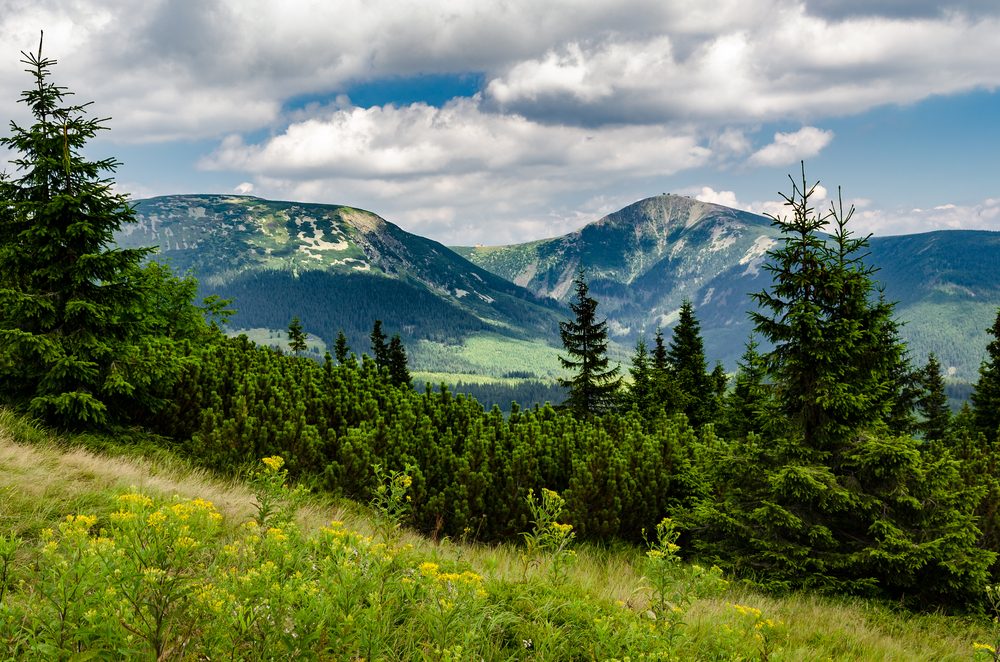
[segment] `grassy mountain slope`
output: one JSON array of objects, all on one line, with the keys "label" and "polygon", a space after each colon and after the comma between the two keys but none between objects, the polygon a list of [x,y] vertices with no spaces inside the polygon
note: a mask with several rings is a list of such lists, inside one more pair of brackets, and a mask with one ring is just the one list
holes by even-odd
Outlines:
[{"label": "grassy mountain slope", "polygon": [[[731,586],[722,593],[693,598],[675,629],[648,619],[652,595],[641,550],[581,547],[563,579],[555,578],[547,555],[526,564],[523,548],[428,540],[405,532],[397,542],[382,543],[387,523],[362,506],[310,497],[287,511],[294,519],[275,526],[247,525],[257,515],[261,486],[222,479],[192,468],[160,449],[144,456],[129,442],[130,456],[114,456],[115,443],[96,436],[59,438],[0,408],[0,511],[5,533],[22,539],[3,565],[0,611],[0,645],[10,659],[41,659],[75,655],[77,659],[184,659],[195,657],[283,658],[314,655],[331,659],[572,659],[641,657],[730,660],[760,658],[763,632],[773,660],[969,660],[973,644],[989,638],[986,625],[955,617],[899,613],[872,602],[797,594],[776,599]],[[667,588],[685,593],[701,588],[684,581],[691,568],[681,565]],[[84,450],[81,445],[111,449],[111,455]],[[146,627],[155,613],[163,629]]]},{"label": "grassy mountain slope", "polygon": [[[470,263],[436,242],[408,233],[372,213],[351,207],[268,201],[246,196],[201,195],[160,197],[136,202],[138,223],[124,229],[117,239],[121,246],[159,245],[160,257],[181,271],[190,271],[199,279],[203,291],[237,299],[233,327],[284,330],[292,316],[300,316],[307,332],[319,336],[330,347],[339,329],[343,329],[358,352],[368,349],[367,336],[376,317],[390,333],[399,331],[419,355],[419,341],[453,345],[471,337],[518,340],[551,339],[562,309],[556,302],[534,294]],[[417,368],[435,369],[433,362],[422,365],[418,355]]]},{"label": "grassy mountain slope", "polygon": [[[581,266],[585,266],[610,328],[621,345],[630,346],[641,333],[651,337],[657,327],[671,327],[683,298],[690,298],[696,306],[710,359],[721,359],[732,369],[751,328],[746,312],[751,304],[747,294],[763,289],[770,280],[763,264],[778,235],[767,218],[679,196],[666,195],[642,200],[564,237],[510,246],[455,249],[470,260],[541,295],[550,295],[565,301],[571,296],[568,281]],[[897,313],[914,360],[922,364],[929,351],[937,352],[952,380],[974,382],[987,340],[985,332],[1000,305],[1000,282],[995,278],[1000,260],[1000,233],[977,231],[944,231],[924,234],[873,238],[867,263],[880,269],[874,278],[882,284],[889,300],[898,301]]]}]

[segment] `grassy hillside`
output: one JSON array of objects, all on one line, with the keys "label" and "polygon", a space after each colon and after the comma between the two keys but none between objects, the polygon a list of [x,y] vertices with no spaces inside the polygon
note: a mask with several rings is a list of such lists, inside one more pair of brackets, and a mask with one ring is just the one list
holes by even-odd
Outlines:
[{"label": "grassy hillside", "polygon": [[[536,531],[534,549],[424,539],[398,530],[392,522],[405,503],[406,478],[390,477],[379,509],[323,500],[286,489],[276,461],[251,472],[249,481],[233,483],[193,469],[161,449],[143,455],[141,445],[120,446],[100,437],[55,437],[5,410],[0,410],[0,615],[0,646],[11,659],[203,659],[220,657],[246,659],[575,659],[970,660],[974,644],[993,637],[984,623],[957,617],[898,613],[876,603],[805,595],[767,597],[721,582],[713,573],[674,562],[674,548],[660,544],[652,554],[629,548],[574,547],[565,532],[553,525]],[[105,448],[101,455],[81,446]]]}]

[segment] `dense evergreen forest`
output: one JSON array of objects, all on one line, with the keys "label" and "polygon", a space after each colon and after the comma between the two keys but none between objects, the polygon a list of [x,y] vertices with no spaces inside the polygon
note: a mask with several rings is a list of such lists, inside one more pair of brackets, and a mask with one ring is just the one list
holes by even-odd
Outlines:
[{"label": "dense evergreen forest", "polygon": [[[292,476],[311,488],[366,501],[374,495],[376,466],[412,477],[410,526],[432,535],[467,535],[483,541],[514,537],[529,529],[528,491],[554,490],[565,498],[567,518],[582,539],[641,541],[667,515],[681,527],[683,550],[738,577],[775,590],[799,587],[888,597],[921,608],[976,608],[988,582],[997,581],[1000,526],[1000,314],[990,331],[988,354],[967,409],[951,417],[937,361],[911,366],[889,303],[880,298],[863,259],[867,239],[849,231],[850,210],[815,211],[805,174],[786,197],[790,216],[773,219],[785,239],[769,255],[773,285],[754,295],[756,336],[774,348],[764,353],[751,337],[733,383],[705,357],[695,308],[688,302],[668,339],[662,332],[637,344],[627,381],[607,364],[605,328],[583,272],[577,276],[573,317],[562,325],[568,393],[562,406],[513,407],[509,415],[446,389],[412,388],[398,331],[403,319],[372,328],[370,348],[352,347],[345,335],[322,364],[302,356],[294,323],[289,351],[277,351],[222,334],[229,303],[215,298],[196,304],[197,284],[147,260],[149,251],[118,249],[112,234],[134,218],[127,200],[110,189],[114,160],[87,161],[82,148],[103,126],[48,79],[53,60],[25,55],[34,81],[22,97],[35,121],[29,126],[14,125],[0,144],[15,152],[14,172],[0,180],[0,401],[60,428],[94,430],[136,425],[163,436],[202,465],[230,473],[258,458],[281,455]],[[832,223],[834,242],[820,236]]]}]

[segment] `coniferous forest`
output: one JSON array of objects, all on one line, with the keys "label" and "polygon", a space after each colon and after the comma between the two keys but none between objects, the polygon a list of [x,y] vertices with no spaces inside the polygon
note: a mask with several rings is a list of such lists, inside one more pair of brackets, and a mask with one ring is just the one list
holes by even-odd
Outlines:
[{"label": "coniferous forest", "polygon": [[21,99],[34,119],[0,142],[15,154],[14,169],[0,181],[0,401],[62,431],[143,429],[204,467],[230,474],[261,458],[281,456],[290,477],[311,490],[368,502],[377,497],[384,471],[409,476],[406,526],[432,536],[464,536],[483,541],[515,540],[536,521],[530,496],[549,489],[565,500],[564,518],[583,541],[642,543],[666,516],[676,524],[682,553],[767,590],[809,589],[890,599],[914,608],[977,611],[986,586],[1000,579],[1000,318],[983,336],[989,350],[969,405],[954,417],[947,407],[940,366],[934,357],[917,366],[900,339],[892,303],[880,297],[876,271],[865,260],[867,238],[851,232],[851,209],[813,207],[814,186],[803,172],[790,181],[785,215],[773,219],[783,239],[768,255],[773,284],[747,299],[756,327],[734,377],[704,354],[696,308],[685,302],[676,327],[638,342],[626,376],[607,364],[607,331],[583,271],[577,275],[572,317],[562,324],[566,401],[503,413],[444,387],[413,388],[399,331],[371,319],[370,347],[349,347],[344,336],[322,363],[300,356],[305,346],[298,320],[289,320],[289,347],[282,352],[223,334],[226,317],[240,300],[195,300],[196,282],[159,265],[150,251],[117,248],[112,234],[134,220],[127,199],[112,190],[115,160],[87,160],[84,147],[104,126],[49,78],[54,62],[39,51],[24,60],[33,78]]}]

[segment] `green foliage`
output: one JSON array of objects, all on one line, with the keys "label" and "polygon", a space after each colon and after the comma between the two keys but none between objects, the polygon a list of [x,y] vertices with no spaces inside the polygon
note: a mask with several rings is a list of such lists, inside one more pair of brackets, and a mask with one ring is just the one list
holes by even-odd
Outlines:
[{"label": "green foliage", "polygon": [[409,371],[406,351],[399,334],[394,334],[389,343],[387,352],[388,356],[388,365],[390,380],[395,386],[411,386],[411,376]]},{"label": "green foliage", "polygon": [[985,589],[987,605],[987,614],[992,622],[992,632],[988,643],[977,642],[972,645],[975,652],[975,659],[996,662],[1000,661],[1000,585],[987,585]]},{"label": "green foliage", "polygon": [[772,429],[771,421],[778,418],[773,410],[774,406],[770,385],[767,381],[767,368],[764,356],[758,351],[759,345],[752,334],[746,344],[744,353],[739,362],[733,389],[724,397],[720,430],[723,436],[730,439],[744,439],[750,433]]},{"label": "green foliage", "polygon": [[[773,286],[751,296],[762,310],[750,312],[758,333],[775,346],[767,359],[782,411],[802,434],[805,447],[836,452],[838,445],[858,427],[886,420],[898,395],[897,386],[906,368],[891,305],[880,298],[873,302],[872,268],[864,266],[860,252],[866,247],[868,238],[855,238],[847,226],[854,211],[832,206],[826,214],[816,214],[810,201],[817,185],[808,186],[803,169],[801,184],[792,180],[793,192],[784,197],[793,217],[772,219],[783,235],[783,243],[769,254],[768,270],[773,276]],[[833,240],[829,243],[821,233],[828,223],[834,224]]]},{"label": "green foliage", "polygon": [[375,486],[370,504],[378,518],[378,530],[383,543],[390,549],[394,548],[397,543],[402,532],[402,527],[409,509],[410,497],[406,494],[412,485],[412,478],[404,472],[392,470],[385,472],[380,465],[376,464],[372,468]]},{"label": "green foliage", "polygon": [[408,524],[419,530],[437,535],[459,535],[468,528],[483,540],[511,537],[526,529],[529,514],[523,501],[529,489],[547,488],[566,493],[568,518],[581,537],[617,536],[639,540],[641,528],[653,526],[668,506],[687,502],[702,486],[691,474],[690,447],[696,437],[684,422],[667,420],[650,427],[636,414],[576,420],[571,414],[540,406],[526,411],[515,407],[507,419],[495,408],[487,412],[474,400],[446,389],[417,391],[394,386],[387,371],[376,369],[373,361],[335,365],[332,359],[324,364],[254,346],[244,338],[222,339],[201,349],[180,375],[171,404],[187,414],[157,417],[158,431],[184,441],[182,447],[199,463],[226,472],[253,459],[277,455],[286,458],[289,475],[329,491],[367,501],[372,497],[372,465],[378,464],[386,471],[404,471],[413,479]]},{"label": "green foliage", "polygon": [[531,517],[531,530],[521,534],[525,544],[524,554],[525,576],[530,565],[547,566],[551,580],[558,585],[566,579],[566,573],[576,554],[570,547],[575,535],[572,524],[558,522],[564,510],[565,501],[558,493],[542,487],[540,500],[536,497],[533,489],[529,489],[525,501]]},{"label": "green foliage", "polygon": [[648,614],[657,628],[671,645],[682,635],[680,628],[684,623],[683,619],[691,605],[695,600],[720,594],[728,583],[722,578],[720,569],[716,567],[707,570],[698,565],[685,566],[681,561],[677,541],[680,535],[671,519],[665,518],[656,525],[654,538],[646,541],[647,545],[644,573],[652,594]]},{"label": "green foliage", "polygon": [[375,363],[378,368],[388,367],[390,363],[389,348],[387,342],[387,337],[382,329],[382,320],[376,319],[373,325],[370,338],[372,357]]},{"label": "green foliage", "polygon": [[346,336],[341,329],[338,333],[335,343],[335,354],[338,364],[342,365],[347,362],[350,350]]},{"label": "green foliage", "polygon": [[585,274],[581,271],[574,280],[576,299],[569,305],[576,319],[560,323],[560,336],[569,358],[559,356],[560,362],[564,368],[575,371],[576,375],[571,378],[559,380],[560,384],[569,389],[569,396],[564,405],[578,415],[590,415],[604,412],[616,406],[621,384],[618,365],[609,369],[607,354],[607,320],[598,321],[596,313],[598,301],[590,296]]},{"label": "green foliage", "polygon": [[[677,514],[691,535],[693,551],[742,576],[776,588],[806,586],[829,590],[887,594],[902,599],[964,604],[980,591],[995,555],[979,547],[975,513],[984,491],[962,479],[960,465],[943,446],[926,447],[908,436],[894,434],[888,425],[899,398],[899,387],[908,371],[891,315],[892,307],[880,297],[873,301],[871,273],[858,254],[867,240],[853,238],[846,226],[851,214],[833,206],[826,215],[816,215],[808,202],[814,190],[803,179],[786,199],[794,218],[774,220],[784,235],[784,243],[770,253],[774,287],[754,295],[763,310],[753,314],[759,333],[775,345],[763,365],[750,348],[730,408],[734,438],[696,453],[714,495],[690,511]],[[764,378],[770,382],[779,411],[768,412]],[[828,221],[834,224],[833,240],[828,243],[818,234]]]},{"label": "green foliage", "polygon": [[951,414],[948,406],[941,366],[933,351],[929,357],[919,376],[923,392],[917,403],[919,411],[923,418],[918,427],[927,441],[941,441],[945,439],[951,419]]},{"label": "green foliage", "polygon": [[714,419],[718,408],[718,378],[714,379],[707,371],[707,365],[699,323],[694,314],[693,306],[690,300],[685,300],[680,309],[678,323],[674,328],[666,356],[671,372],[681,396],[681,408],[696,428]]},{"label": "green foliage", "polygon": [[111,400],[134,391],[133,377],[147,363],[135,342],[142,332],[136,314],[141,305],[141,291],[138,284],[139,264],[149,250],[112,250],[112,234],[133,218],[125,197],[110,192],[110,181],[103,176],[117,166],[114,160],[87,161],[80,151],[103,127],[99,120],[86,118],[86,105],[66,104],[67,91],[48,81],[54,60],[41,57],[41,44],[37,55],[22,53],[35,86],[23,92],[20,101],[28,106],[35,122],[28,128],[11,122],[11,135],[0,139],[0,145],[15,151],[14,164],[20,177],[0,180],[0,337],[3,341],[0,368],[4,399],[30,409],[35,414],[67,426],[104,425],[122,412],[108,410]]},{"label": "green foliage", "polygon": [[297,355],[305,351],[307,346],[306,341],[307,337],[303,329],[300,319],[294,316],[288,326],[288,345],[290,350]]},{"label": "green foliage", "polygon": [[[9,136],[0,139],[0,145],[14,151],[15,178],[0,178],[0,399],[66,428],[97,427],[140,420],[160,406],[179,367],[175,359],[174,339],[193,339],[205,335],[201,312],[193,306],[194,280],[173,278],[165,268],[154,264],[139,266],[152,250],[114,248],[113,235],[135,219],[126,197],[112,192],[112,181],[107,177],[119,164],[112,158],[90,161],[83,154],[86,144],[104,128],[102,120],[87,118],[87,104],[68,104],[69,92],[48,80],[55,61],[42,56],[40,43],[38,54],[22,54],[35,84],[20,96],[31,112],[33,124],[25,128],[12,121]],[[214,301],[206,306],[214,313],[224,312]]]},{"label": "green foliage", "polygon": [[973,418],[976,430],[991,438],[997,437],[1000,426],[1000,310],[998,310],[995,321],[988,331],[992,338],[987,347],[987,356],[981,365],[978,379],[971,397],[973,408]]}]

